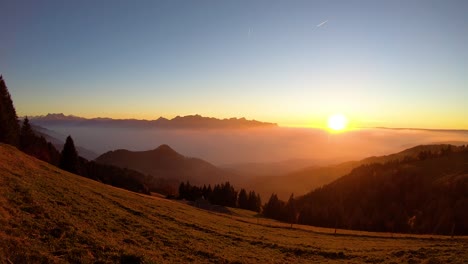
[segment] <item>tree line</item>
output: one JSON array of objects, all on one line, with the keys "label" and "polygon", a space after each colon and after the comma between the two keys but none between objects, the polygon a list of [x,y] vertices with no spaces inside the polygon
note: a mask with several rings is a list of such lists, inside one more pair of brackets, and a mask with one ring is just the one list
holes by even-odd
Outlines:
[{"label": "tree line", "polygon": [[247,192],[245,189],[241,189],[239,192],[235,190],[233,186],[228,182],[215,185],[212,189],[211,185],[201,187],[192,185],[188,182],[182,182],[179,186],[178,198],[193,201],[202,198],[209,201],[210,203],[223,206],[234,207],[260,212],[261,206],[261,199],[260,195],[255,193],[255,191],[251,191]]}]

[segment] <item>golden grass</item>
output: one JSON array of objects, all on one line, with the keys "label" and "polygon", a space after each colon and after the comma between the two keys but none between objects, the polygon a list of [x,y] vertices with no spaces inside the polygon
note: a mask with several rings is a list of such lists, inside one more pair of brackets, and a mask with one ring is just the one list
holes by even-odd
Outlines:
[{"label": "golden grass", "polygon": [[468,237],[452,238],[437,236],[398,235],[394,239],[388,234],[339,230],[337,235],[329,229],[295,225],[291,230],[290,225],[258,217],[252,212],[231,208],[232,215],[210,212],[192,207],[181,202],[168,200],[158,197],[141,195],[95,182],[66,172],[23,154],[10,146],[0,145],[0,263],[139,263],[306,263],[360,263],[364,262],[375,263],[425,262],[430,263],[462,263],[468,261]]}]

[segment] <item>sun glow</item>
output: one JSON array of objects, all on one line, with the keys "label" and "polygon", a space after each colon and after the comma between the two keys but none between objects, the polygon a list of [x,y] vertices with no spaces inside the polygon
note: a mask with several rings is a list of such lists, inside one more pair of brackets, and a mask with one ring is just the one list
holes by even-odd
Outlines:
[{"label": "sun glow", "polygon": [[337,132],[340,131],[345,130],[348,124],[348,119],[342,114],[333,114],[335,115],[331,115],[328,119],[328,128],[333,131]]}]

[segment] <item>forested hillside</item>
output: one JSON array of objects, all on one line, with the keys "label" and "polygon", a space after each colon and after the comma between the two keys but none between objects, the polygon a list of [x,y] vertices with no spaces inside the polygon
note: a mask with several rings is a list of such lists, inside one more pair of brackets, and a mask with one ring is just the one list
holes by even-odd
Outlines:
[{"label": "forested hillside", "polygon": [[401,160],[395,160],[384,163],[373,163],[360,166],[347,175],[298,199],[296,203],[299,223],[328,227],[376,231],[420,233],[459,234],[468,235],[468,147],[445,146],[440,152],[433,152],[426,150],[422,151],[415,157],[408,156]]}]

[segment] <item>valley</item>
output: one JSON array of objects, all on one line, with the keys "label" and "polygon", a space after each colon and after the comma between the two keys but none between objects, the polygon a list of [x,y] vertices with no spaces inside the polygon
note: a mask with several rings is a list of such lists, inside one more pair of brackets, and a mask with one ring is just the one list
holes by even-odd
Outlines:
[{"label": "valley", "polygon": [[256,216],[253,212],[237,209],[229,209],[231,214],[221,214],[203,210],[187,205],[182,202],[134,193],[103,184],[71,174],[22,153],[10,146],[2,144],[0,150],[0,247],[0,263],[25,263],[37,262],[60,263],[74,262],[87,263],[171,263],[180,262],[207,263],[307,263],[315,262],[342,263],[393,263],[397,262],[426,263],[463,263],[468,257],[467,251],[468,237],[451,238],[446,236],[377,233],[337,230],[312,227],[286,224]]}]

